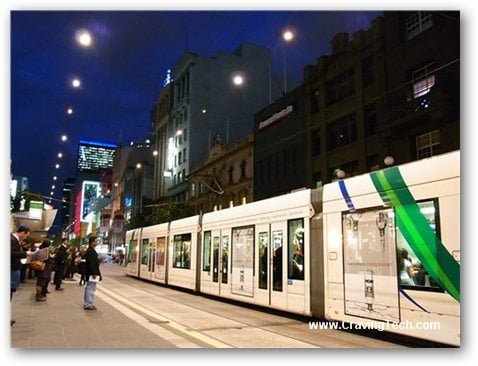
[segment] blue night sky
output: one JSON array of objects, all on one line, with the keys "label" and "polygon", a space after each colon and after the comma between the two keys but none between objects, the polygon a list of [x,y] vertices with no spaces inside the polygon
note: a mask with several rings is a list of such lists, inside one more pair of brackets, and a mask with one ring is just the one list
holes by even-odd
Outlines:
[{"label": "blue night sky", "polygon": [[[237,11],[233,12],[195,11],[174,12],[166,11],[147,12],[129,11],[80,12],[68,11],[13,11],[11,15],[11,151],[13,174],[28,177],[31,191],[49,196],[53,175],[58,175],[55,192],[55,198],[61,198],[61,184],[67,177],[74,177],[78,140],[83,139],[117,143],[121,135],[124,143],[149,136],[150,112],[162,88],[167,68],[173,68],[185,52],[190,51],[210,57],[220,51],[232,52],[244,41],[269,47],[272,51],[273,72],[279,76],[282,72],[282,43],[278,35],[285,26],[294,26],[298,35],[293,44],[287,45],[287,76],[302,82],[303,67],[315,63],[319,56],[330,53],[330,40],[336,33],[344,31],[351,34],[360,29],[368,28],[372,19],[379,16],[381,12],[329,12]],[[76,31],[81,28],[89,29],[94,38],[94,47],[82,48],[74,39]],[[81,79],[83,87],[74,90],[69,84],[75,75]],[[67,143],[61,142],[60,137],[64,132],[69,138]],[[73,115],[66,115],[69,105],[75,110]],[[58,161],[62,166],[59,172],[53,167]],[[56,157],[59,151],[65,155],[61,160]]]}]

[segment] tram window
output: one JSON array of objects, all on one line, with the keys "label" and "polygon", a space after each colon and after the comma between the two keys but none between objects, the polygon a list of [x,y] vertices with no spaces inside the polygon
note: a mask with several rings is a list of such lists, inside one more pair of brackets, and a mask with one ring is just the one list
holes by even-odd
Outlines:
[{"label": "tram window", "polygon": [[148,264],[148,254],[149,240],[147,239],[143,239],[142,241],[141,260],[141,264],[146,265]]},{"label": "tram window", "polygon": [[183,234],[181,235],[175,235],[174,238],[173,263],[173,267],[175,268],[190,269],[191,255],[191,234]]},{"label": "tram window", "polygon": [[130,259],[131,262],[137,262],[137,249],[138,241],[136,240],[132,240],[130,245],[129,252],[131,256]]},{"label": "tram window", "polygon": [[[402,234],[397,227],[397,269],[400,285],[405,288],[417,290],[426,290],[443,291],[439,285],[433,279],[424,268],[421,262],[415,254]],[[434,232],[440,239],[439,224],[438,200],[429,200],[427,201],[417,202],[421,212]]]},{"label": "tram window", "polygon": [[227,284],[228,280],[228,266],[229,246],[229,236],[222,236],[222,275],[221,282],[225,284]]},{"label": "tram window", "polygon": [[288,279],[304,280],[304,223],[303,219],[298,219],[294,220],[289,220],[288,223]]},{"label": "tram window", "polygon": [[282,263],[283,241],[283,234],[282,230],[280,231],[273,231],[272,235],[273,239],[273,264],[272,272],[273,280],[272,278],[273,288],[274,291],[282,291]]},{"label": "tram window", "polygon": [[259,289],[267,289],[268,287],[268,242],[269,236],[268,232],[260,232],[259,235]]},{"label": "tram window", "polygon": [[204,237],[203,256],[203,271],[207,271],[208,272],[210,271],[211,251],[211,233],[212,232],[208,231],[204,233]]}]

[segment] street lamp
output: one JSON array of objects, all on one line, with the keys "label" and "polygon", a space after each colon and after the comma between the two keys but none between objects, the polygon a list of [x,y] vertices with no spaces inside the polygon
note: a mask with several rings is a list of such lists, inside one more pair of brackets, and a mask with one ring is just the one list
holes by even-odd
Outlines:
[{"label": "street lamp", "polygon": [[394,159],[391,155],[385,157],[384,162],[386,166],[392,166],[394,163]]},{"label": "street lamp", "polygon": [[243,76],[239,74],[235,74],[234,76],[233,74],[233,80],[232,78],[234,85],[239,86],[243,84],[244,82],[244,78]]},{"label": "street lamp", "polygon": [[59,169],[60,168],[60,164],[57,163],[55,166],[56,169]]},{"label": "street lamp", "polygon": [[78,31],[77,30],[75,37],[78,43],[83,46],[85,47],[89,47],[92,43],[92,39],[91,34],[86,30],[82,29]]},{"label": "street lamp", "polygon": [[81,81],[77,78],[76,78],[72,80],[72,86],[75,88],[79,88],[81,85]]},{"label": "street lamp", "polygon": [[66,135],[62,135],[61,138],[61,140],[64,142],[68,140],[66,139],[68,139]]},{"label": "street lamp", "polygon": [[73,115],[73,110],[71,107],[67,109],[67,114],[71,115],[72,113]]},{"label": "street lamp", "polygon": [[57,158],[62,158],[63,156],[64,155],[60,152],[60,154],[59,152],[57,156],[59,157]]}]

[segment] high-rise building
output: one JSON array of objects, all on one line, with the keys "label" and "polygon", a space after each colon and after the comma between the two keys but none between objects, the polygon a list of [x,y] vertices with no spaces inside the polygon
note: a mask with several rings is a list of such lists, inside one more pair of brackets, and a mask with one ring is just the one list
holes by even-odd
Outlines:
[{"label": "high-rise building", "polygon": [[114,153],[116,148],[115,144],[94,141],[80,140],[78,147],[77,171],[81,172],[84,171],[94,171],[94,172],[106,169],[111,169],[113,165]]},{"label": "high-rise building", "polygon": [[206,57],[191,53],[185,54],[173,70],[173,88],[171,92],[172,101],[169,120],[165,180],[166,195],[177,201],[186,201],[190,196],[190,186],[186,179],[192,166],[203,161],[213,145],[220,143],[231,144],[246,136],[253,127],[255,113],[280,96],[283,90],[280,82],[271,76],[271,56],[269,48],[243,43],[232,53],[221,52],[213,57]]},{"label": "high-rise building", "polygon": [[70,208],[72,205],[73,200],[72,195],[72,191],[74,188],[75,182],[75,178],[69,178],[64,181],[62,189],[62,205],[61,220],[61,224],[62,228],[66,227],[69,223],[72,212],[70,212]]}]

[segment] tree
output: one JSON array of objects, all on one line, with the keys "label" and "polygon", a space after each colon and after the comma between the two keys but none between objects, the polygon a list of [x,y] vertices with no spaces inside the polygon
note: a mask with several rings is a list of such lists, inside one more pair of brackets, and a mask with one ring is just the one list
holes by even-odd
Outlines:
[{"label": "tree", "polygon": [[188,204],[184,202],[176,202],[168,201],[153,208],[153,212],[151,218],[152,224],[157,224],[175,220],[191,216],[195,214],[194,208]]}]

